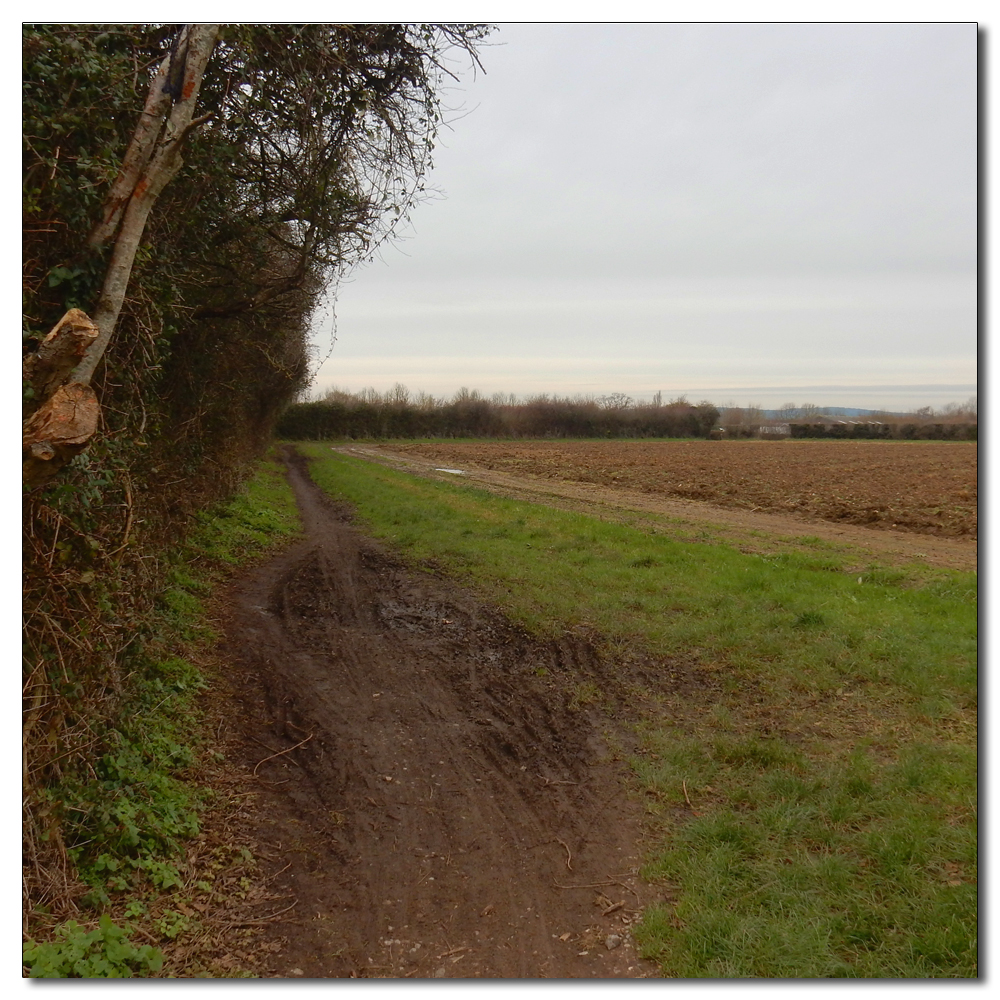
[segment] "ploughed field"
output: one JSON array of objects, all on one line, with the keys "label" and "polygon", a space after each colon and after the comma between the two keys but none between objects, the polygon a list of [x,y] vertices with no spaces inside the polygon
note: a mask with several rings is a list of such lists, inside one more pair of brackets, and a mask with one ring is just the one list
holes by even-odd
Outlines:
[{"label": "ploughed field", "polygon": [[719,506],[799,515],[820,520],[944,536],[977,537],[977,445],[964,442],[835,441],[609,441],[569,441],[392,443],[393,452],[423,457],[456,468],[472,466],[509,473],[641,491],[666,497],[701,501]]}]

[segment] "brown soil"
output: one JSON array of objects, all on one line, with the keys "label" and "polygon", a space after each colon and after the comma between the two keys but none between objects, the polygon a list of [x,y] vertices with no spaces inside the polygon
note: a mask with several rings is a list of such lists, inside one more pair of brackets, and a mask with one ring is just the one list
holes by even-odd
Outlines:
[{"label": "brown soil", "polygon": [[[637,515],[668,518],[674,524],[679,538],[703,539],[706,533],[751,552],[797,542],[805,537],[854,553],[860,566],[873,557],[895,564],[914,563],[967,571],[977,569],[978,549],[974,534],[947,536],[875,524],[863,525],[846,521],[831,521],[802,511],[786,512],[686,499],[628,485],[628,475],[610,484],[580,481],[570,477],[582,475],[580,464],[587,452],[574,450],[575,442],[558,445],[532,441],[554,463],[561,454],[568,464],[557,475],[505,470],[508,451],[533,449],[527,445],[508,446],[494,443],[411,445],[336,445],[337,450],[423,476],[455,481],[460,471],[463,480],[497,494],[601,516]],[[838,442],[659,442],[637,446],[651,451],[646,460],[656,458],[655,449],[668,445],[702,445],[708,449],[762,445],[763,454],[791,454],[804,445],[837,449]],[[927,447],[949,448],[967,464],[975,492],[975,453],[970,445],[899,444],[901,455],[913,457],[919,474],[920,449]],[[832,479],[843,479],[844,469],[827,475]],[[589,449],[606,447],[583,442]],[[612,442],[607,448],[621,447],[622,442]],[[643,453],[637,452],[632,459],[638,463]],[[443,464],[454,471],[442,471]]]},{"label": "brown soil", "polygon": [[[304,522],[305,539],[235,582],[228,595],[223,654],[240,701],[219,741],[256,787],[247,811],[274,899],[286,895],[290,911],[265,923],[261,975],[279,977],[645,977],[656,968],[639,958],[628,931],[642,907],[665,893],[638,879],[642,805],[629,795],[620,754],[630,748],[628,727],[615,716],[626,695],[622,680],[584,636],[541,643],[518,630],[450,581],[405,568],[350,526],[349,516],[315,489],[297,456],[288,467]],[[700,682],[696,669],[655,666],[679,688]],[[580,693],[601,690],[600,706]]]},{"label": "brown soil", "polygon": [[813,520],[946,537],[975,538],[977,530],[977,444],[956,442],[843,441],[617,441],[569,441],[482,442],[393,444],[392,451],[448,465],[547,480],[630,490],[660,499],[706,502],[724,508],[798,516]]},{"label": "brown soil", "polygon": [[[406,568],[351,526],[349,514],[313,487],[302,458],[289,454],[289,473],[303,516],[305,539],[236,581],[219,603],[225,637],[220,654],[232,695],[218,688],[212,706],[226,779],[216,782],[233,808],[218,842],[250,842],[259,862],[244,891],[221,861],[218,885],[228,911],[211,923],[220,930],[209,975],[244,968],[266,977],[505,978],[649,977],[657,967],[639,958],[629,930],[646,904],[670,901],[669,891],[638,879],[644,806],[632,795],[621,757],[637,749],[628,720],[669,712],[675,724],[726,696],[712,672],[694,662],[627,662],[602,656],[595,637],[568,635],[548,643],[531,638],[449,580]],[[974,570],[976,541],[825,521],[813,514],[741,508],[682,498],[619,481],[581,482],[568,474],[497,468],[498,445],[345,447],[341,450],[425,476],[455,479],[440,467],[461,468],[465,479],[497,493],[608,517],[668,519],[680,537],[714,537],[748,548],[800,544],[804,534],[866,557]]]}]

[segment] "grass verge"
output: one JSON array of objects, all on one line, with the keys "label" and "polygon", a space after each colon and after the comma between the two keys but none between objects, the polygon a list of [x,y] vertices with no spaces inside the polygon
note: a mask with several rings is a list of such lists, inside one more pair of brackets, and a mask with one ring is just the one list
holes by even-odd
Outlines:
[{"label": "grass verge", "polygon": [[[977,975],[976,732],[976,575],[883,567],[873,561],[861,571],[815,549],[754,556],[723,545],[677,540],[671,535],[494,496],[464,485],[417,479],[310,444],[298,447],[314,461],[312,476],[327,493],[350,502],[370,531],[414,562],[458,576],[537,634],[581,627],[603,636],[610,654],[641,650],[661,657],[665,676],[633,706],[646,748],[632,763],[649,803],[657,843],[645,875],[663,886],[663,903],[649,910],[636,936],[669,977],[780,977],[963,978]],[[680,690],[668,681],[670,664],[694,658],[701,683]]]},{"label": "grass verge", "polygon": [[[24,945],[24,963],[31,978],[111,978],[177,974],[169,953],[178,941],[185,945],[198,937],[201,915],[224,895],[228,872],[253,861],[246,852],[227,844],[215,844],[211,850],[191,852],[187,845],[200,835],[202,817],[211,799],[199,782],[215,754],[204,738],[199,697],[207,683],[198,665],[204,650],[215,638],[202,603],[229,570],[289,541],[300,529],[295,501],[278,461],[264,461],[243,492],[230,502],[200,514],[186,545],[171,555],[166,585],[158,600],[156,613],[139,639],[117,726],[99,735],[101,748],[87,774],[68,773],[44,791],[60,838],[89,891],[80,901],[82,919],[53,923],[41,911],[30,916],[31,935]],[[148,943],[135,945],[136,935]]]}]

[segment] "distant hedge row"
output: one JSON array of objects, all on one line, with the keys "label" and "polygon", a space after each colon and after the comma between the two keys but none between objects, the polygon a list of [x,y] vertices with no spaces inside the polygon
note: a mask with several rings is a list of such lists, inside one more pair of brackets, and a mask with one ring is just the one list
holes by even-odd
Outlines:
[{"label": "distant hedge row", "polygon": [[789,423],[790,437],[797,438],[877,439],[927,440],[978,440],[978,423],[924,423],[908,422],[902,423],[846,422],[842,423]]},{"label": "distant hedge row", "polygon": [[430,406],[407,403],[390,404],[352,399],[328,400],[296,404],[288,409],[277,426],[278,436],[292,440],[364,439],[443,437],[664,438],[685,437],[707,437],[719,419],[719,411],[710,404],[673,403],[657,406],[638,406],[609,409],[595,402],[544,399],[502,406],[482,398],[458,400]]}]

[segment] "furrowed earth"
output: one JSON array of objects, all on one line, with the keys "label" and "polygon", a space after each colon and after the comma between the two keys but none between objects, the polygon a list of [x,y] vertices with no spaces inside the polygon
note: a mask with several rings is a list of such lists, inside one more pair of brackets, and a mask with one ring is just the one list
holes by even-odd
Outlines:
[{"label": "furrowed earth", "polygon": [[810,519],[950,537],[977,537],[977,445],[973,443],[874,441],[696,441],[622,441],[395,443],[378,449],[446,464],[556,481],[632,490],[667,499],[700,501],[724,508],[796,515]]},{"label": "furrowed earth", "polygon": [[[285,456],[304,525],[304,539],[236,580],[219,602],[225,640],[218,652],[232,696],[216,704],[218,743],[243,802],[239,821],[255,852],[272,901],[252,928],[253,953],[246,962],[263,977],[494,978],[635,978],[659,975],[655,965],[640,958],[629,931],[645,905],[670,901],[668,889],[641,881],[644,811],[623,763],[635,746],[633,723],[673,702],[710,704],[718,681],[694,661],[605,659],[596,636],[570,635],[543,643],[504,619],[453,580],[408,568],[351,524],[350,513],[312,485],[305,460],[288,448]],[[810,442],[575,443],[342,445],[344,452],[427,476],[454,477],[457,469],[477,485],[507,495],[593,512],[672,518],[681,537],[690,527],[711,525],[716,537],[752,546],[825,535],[870,557],[970,569],[975,566],[975,445]],[[601,708],[578,697],[589,684],[603,692]],[[696,489],[714,497],[711,503],[690,498]],[[656,705],[641,694],[653,688],[662,696]]]},{"label": "furrowed earth", "polygon": [[652,517],[668,519],[679,538],[706,540],[706,534],[747,551],[770,549],[808,539],[854,551],[862,562],[872,557],[898,564],[913,563],[970,571],[977,567],[977,446],[972,443],[836,441],[663,441],[539,442],[489,442],[358,444],[337,446],[337,450],[423,476],[452,479],[458,473],[478,487],[503,495],[630,522]]}]

